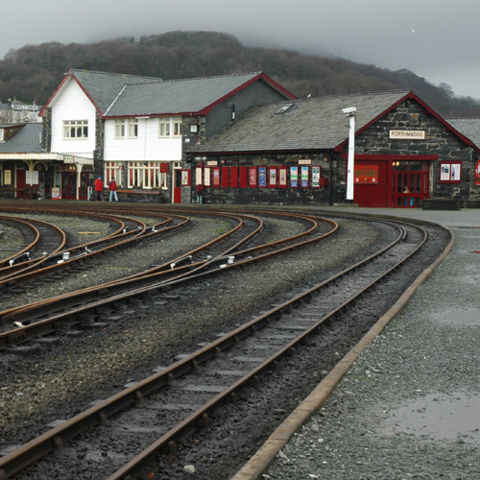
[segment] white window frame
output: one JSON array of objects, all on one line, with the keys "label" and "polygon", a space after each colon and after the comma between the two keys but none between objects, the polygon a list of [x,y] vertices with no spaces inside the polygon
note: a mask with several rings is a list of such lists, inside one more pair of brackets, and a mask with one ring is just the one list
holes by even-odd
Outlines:
[{"label": "white window frame", "polygon": [[138,119],[136,118],[128,118],[126,124],[127,122],[127,137],[130,138],[138,138]]},{"label": "white window frame", "polygon": [[124,138],[125,136],[125,121],[122,119],[115,119],[114,126],[114,134],[115,138]]},{"label": "white window frame", "polygon": [[167,178],[167,173],[160,173],[160,164],[163,162],[157,161],[128,161],[128,168],[127,176],[128,180],[128,188],[157,189],[168,189]]},{"label": "white window frame", "polygon": [[88,139],[89,132],[88,131],[88,120],[63,120],[63,140],[83,140]]},{"label": "white window frame", "polygon": [[161,118],[160,120],[159,118],[159,137],[170,137],[171,128],[171,124],[170,119],[165,119]]},{"label": "white window frame", "polygon": [[181,137],[181,131],[182,121],[181,117],[171,117],[169,118],[159,118],[159,137],[163,138],[170,137]]},{"label": "white window frame", "polygon": [[138,138],[138,118],[130,118],[128,119],[115,119],[114,128],[114,137],[118,139],[125,138]]},{"label": "white window frame", "polygon": [[118,187],[122,187],[122,173],[124,162],[116,161],[118,162],[112,161],[105,162],[104,171],[105,184],[108,185],[114,176],[116,183]]}]

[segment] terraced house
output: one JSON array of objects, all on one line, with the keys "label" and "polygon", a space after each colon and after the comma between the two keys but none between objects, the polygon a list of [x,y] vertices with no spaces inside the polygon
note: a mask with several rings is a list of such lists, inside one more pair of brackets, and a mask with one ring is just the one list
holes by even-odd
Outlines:
[{"label": "terraced house", "polygon": [[190,180],[189,170],[183,162],[185,147],[207,138],[227,125],[239,115],[254,105],[271,103],[294,98],[292,94],[261,72],[233,75],[166,81],[158,78],[71,69],[65,76],[40,113],[43,118],[42,147],[44,151],[62,154],[62,161],[49,165],[52,185],[60,186],[62,199],[87,199],[94,178],[102,175],[106,184],[115,176],[122,201],[136,199],[169,202],[182,202],[182,192],[190,198],[188,187]]}]

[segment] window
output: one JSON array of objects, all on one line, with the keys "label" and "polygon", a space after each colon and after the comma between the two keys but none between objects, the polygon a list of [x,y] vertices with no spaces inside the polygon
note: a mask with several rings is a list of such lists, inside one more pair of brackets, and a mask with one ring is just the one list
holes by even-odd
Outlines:
[{"label": "window", "polygon": [[133,119],[129,119],[127,120],[128,130],[127,134],[129,138],[137,138],[138,136],[138,119],[134,118]]},{"label": "window", "polygon": [[161,118],[159,121],[159,137],[163,137],[180,136],[181,134],[181,118]]},{"label": "window", "polygon": [[63,133],[64,139],[84,139],[88,138],[88,120],[69,120],[63,122]]},{"label": "window", "polygon": [[168,173],[162,170],[166,170],[161,168],[161,162],[149,161],[150,162],[142,161],[138,161],[134,162],[128,162],[128,188],[143,188],[147,189],[154,188],[168,189],[167,178]]},{"label": "window", "polygon": [[4,140],[4,131],[6,131],[2,128],[0,128],[0,142],[3,142]]},{"label": "window", "polygon": [[175,119],[173,119],[172,122],[173,127],[172,130],[172,135],[175,136],[180,136],[181,134],[181,120]]},{"label": "window", "polygon": [[118,187],[122,187],[122,175],[121,173],[123,169],[123,162],[105,162],[105,167],[104,176],[106,185],[108,185],[112,178],[115,178],[116,183]]},{"label": "window", "polygon": [[440,162],[440,183],[461,183],[461,170],[462,164],[459,162]]},{"label": "window", "polygon": [[121,119],[115,120],[115,138],[126,138],[124,137],[133,138],[138,138],[138,119],[134,118],[125,120]]},{"label": "window", "polygon": [[159,136],[162,137],[166,137],[170,136],[170,120],[160,120],[159,123]]},{"label": "window", "polygon": [[124,120],[115,120],[115,138],[124,138],[125,136],[125,124]]}]

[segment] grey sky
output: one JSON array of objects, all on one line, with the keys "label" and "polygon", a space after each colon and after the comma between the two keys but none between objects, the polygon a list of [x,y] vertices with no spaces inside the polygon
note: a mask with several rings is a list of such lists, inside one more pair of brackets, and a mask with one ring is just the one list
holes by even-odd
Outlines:
[{"label": "grey sky", "polygon": [[407,68],[435,84],[443,82],[450,84],[456,94],[480,98],[480,68],[477,27],[480,16],[480,2],[476,0],[401,0],[297,0],[289,3],[276,0],[244,0],[240,2],[229,0],[184,0],[177,2],[162,0],[138,0],[132,3],[115,0],[83,0],[79,3],[56,0],[24,0],[20,2],[9,2],[4,6],[0,31],[0,58],[12,48],[19,48],[27,44],[38,44],[50,41],[87,43],[116,37],[158,34],[174,30],[207,30],[232,33],[245,45],[293,49],[313,54],[326,52],[347,59],[393,69]]}]

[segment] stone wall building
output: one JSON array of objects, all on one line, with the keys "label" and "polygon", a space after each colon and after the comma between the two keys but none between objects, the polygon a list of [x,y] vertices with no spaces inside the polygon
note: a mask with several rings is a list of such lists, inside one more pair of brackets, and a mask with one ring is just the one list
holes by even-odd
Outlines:
[{"label": "stone wall building", "polygon": [[210,203],[248,203],[331,204],[344,202],[346,197],[349,121],[342,110],[355,107],[355,148],[353,178],[354,202],[361,206],[384,207],[418,207],[434,199],[457,199],[461,206],[480,196],[480,185],[475,184],[475,167],[480,151],[477,144],[440,116],[413,93],[405,90],[364,94],[331,96],[315,99],[288,101],[254,108],[212,138],[189,149],[193,178],[192,201]]}]

